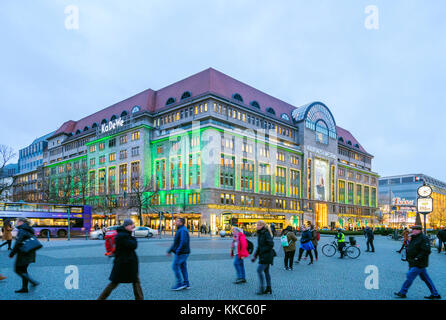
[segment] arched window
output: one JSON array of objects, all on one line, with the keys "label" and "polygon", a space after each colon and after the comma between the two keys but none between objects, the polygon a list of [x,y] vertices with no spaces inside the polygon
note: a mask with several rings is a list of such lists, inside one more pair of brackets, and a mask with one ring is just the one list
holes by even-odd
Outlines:
[{"label": "arched window", "polygon": [[83,130],[84,132],[89,130],[89,127],[87,126],[85,126]]},{"label": "arched window", "polygon": [[169,100],[166,101],[166,105],[169,105],[175,103],[175,98],[171,97],[167,99]]},{"label": "arched window", "polygon": [[351,146],[352,144],[353,143],[349,140],[348,139],[347,144]]},{"label": "arched window", "polygon": [[140,111],[141,110],[140,106],[136,105],[132,108],[132,114]]},{"label": "arched window", "polygon": [[107,119],[103,119],[101,122],[101,124],[107,124]]},{"label": "arched window", "polygon": [[251,106],[256,108],[260,109],[260,106],[258,102],[254,100],[255,101],[251,101],[250,104]]},{"label": "arched window", "polygon": [[186,91],[182,94],[181,99],[181,100],[186,99],[191,97],[192,95],[190,91]]},{"label": "arched window", "polygon": [[241,102],[243,102],[243,99],[241,95],[237,93],[233,94],[232,98]]},{"label": "arched window", "polygon": [[344,143],[344,139],[341,137],[339,137],[338,141],[342,143]]},{"label": "arched window", "polygon": [[316,141],[320,143],[327,144],[328,144],[329,140],[329,132],[327,124],[322,120],[318,120],[315,125],[316,137]]},{"label": "arched window", "polygon": [[288,114],[283,113],[282,115],[281,113],[281,118],[285,120],[289,121],[290,119],[288,115]]},{"label": "arched window", "polygon": [[274,115],[276,114],[274,110],[275,109],[273,109],[270,107],[269,106],[266,110],[266,112],[270,113]]},{"label": "arched window", "polygon": [[92,128],[94,128],[98,127],[98,125],[95,121],[95,123],[93,123]]},{"label": "arched window", "polygon": [[111,119],[109,120],[112,121],[113,121],[117,119],[117,116],[116,115],[112,115]]},{"label": "arched window", "polygon": [[128,114],[128,112],[124,110],[121,114],[121,117],[126,117]]},{"label": "arched window", "polygon": [[82,132],[78,129],[76,132],[76,135],[80,134]]},{"label": "arched window", "polygon": [[359,149],[359,147],[360,149],[359,144],[355,144],[354,147]]}]

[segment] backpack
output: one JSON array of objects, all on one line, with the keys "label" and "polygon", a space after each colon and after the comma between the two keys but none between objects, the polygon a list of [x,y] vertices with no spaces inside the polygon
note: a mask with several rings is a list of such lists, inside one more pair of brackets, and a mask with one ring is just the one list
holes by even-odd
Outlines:
[{"label": "backpack", "polygon": [[317,241],[320,241],[320,234],[321,233],[317,232],[316,237]]},{"label": "backpack", "polygon": [[247,249],[249,254],[252,254],[254,250],[254,246],[252,242],[250,240],[246,239],[247,241],[247,245],[248,243]]},{"label": "backpack", "polygon": [[286,233],[285,235],[281,236],[281,243],[282,247],[288,247],[289,245]]},{"label": "backpack", "polygon": [[118,234],[116,230],[109,230],[111,231],[107,231],[105,237],[105,247],[106,251],[105,255],[111,257],[113,256],[116,249],[115,238],[117,234]]}]

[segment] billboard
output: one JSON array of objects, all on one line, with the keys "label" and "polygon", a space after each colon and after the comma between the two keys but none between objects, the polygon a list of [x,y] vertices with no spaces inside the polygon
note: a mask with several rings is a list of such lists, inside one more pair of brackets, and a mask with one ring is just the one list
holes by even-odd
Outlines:
[{"label": "billboard", "polygon": [[315,191],[314,189],[315,200],[328,201],[329,199],[329,166],[328,161],[318,159],[314,159],[314,173],[315,181],[314,185]]}]

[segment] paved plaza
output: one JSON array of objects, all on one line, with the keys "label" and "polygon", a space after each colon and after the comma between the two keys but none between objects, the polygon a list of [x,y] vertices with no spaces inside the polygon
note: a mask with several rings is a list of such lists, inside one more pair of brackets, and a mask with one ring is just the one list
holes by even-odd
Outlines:
[{"label": "paved plaza", "polygon": [[[188,262],[189,274],[192,289],[174,292],[169,289],[174,283],[174,276],[171,267],[172,257],[167,257],[165,253],[171,244],[172,239],[138,239],[138,253],[140,264],[140,277],[145,299],[169,300],[174,299],[186,300],[215,299],[236,300],[253,299],[301,300],[337,299],[363,299],[382,300],[393,299],[393,292],[399,290],[405,278],[407,263],[400,260],[400,256],[394,251],[400,248],[401,243],[377,235],[375,242],[376,253],[365,252],[365,238],[359,235],[357,239],[362,252],[358,259],[352,260],[348,258],[341,260],[336,257],[328,258],[319,253],[319,260],[313,265],[308,265],[308,260],[294,266],[294,271],[285,271],[283,267],[283,252],[278,238],[275,239],[275,249],[278,254],[271,269],[273,295],[255,296],[258,284],[256,269],[257,264],[245,259],[247,283],[239,285],[231,284],[235,279],[235,272],[229,252],[231,243],[229,239],[203,237],[191,239],[191,254]],[[37,262],[31,265],[29,269],[31,275],[42,283],[28,294],[17,294],[13,292],[21,287],[21,280],[13,271],[13,259],[9,259],[5,246],[0,251],[0,272],[9,278],[0,282],[0,299],[38,299],[73,300],[96,299],[107,284],[113,260],[104,256],[104,242],[99,240],[52,240],[44,243],[44,248],[38,251]],[[429,273],[441,294],[446,297],[446,255],[433,249],[430,258]],[[379,273],[379,289],[366,289],[364,282],[367,276],[364,269],[370,265],[377,266]],[[65,268],[72,265],[79,269],[79,289],[67,289],[65,285],[66,276]],[[418,277],[408,293],[408,299],[421,299],[430,293],[424,283]],[[108,299],[134,299],[131,284],[121,284]],[[320,241],[319,252],[324,244],[332,241],[333,237],[323,236]],[[251,239],[256,246],[256,238]]]}]

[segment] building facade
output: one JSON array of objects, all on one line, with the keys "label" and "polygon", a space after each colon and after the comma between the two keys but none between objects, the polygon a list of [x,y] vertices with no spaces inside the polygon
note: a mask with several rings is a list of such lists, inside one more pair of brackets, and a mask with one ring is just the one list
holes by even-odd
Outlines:
[{"label": "building facade", "polygon": [[156,91],[149,89],[118,103],[77,121],[68,121],[47,138],[48,144],[40,174],[36,173],[42,199],[49,201],[85,203],[93,205],[95,223],[115,223],[117,218],[142,216],[143,223],[155,228],[161,224],[169,231],[176,216],[186,217],[188,226],[197,230],[203,224],[214,231],[236,225],[252,230],[257,220],[262,219],[281,228],[289,224],[296,226],[308,221],[320,227],[332,228],[338,226],[355,228],[373,224],[377,203],[377,174],[372,171],[372,158],[350,132],[337,126],[331,111],[322,102],[315,102],[299,107],[293,106],[211,68]]},{"label": "building facade", "polygon": [[418,199],[417,189],[424,184],[430,185],[433,190],[431,197],[433,198],[433,212],[427,215],[427,223],[430,228],[438,228],[446,226],[446,183],[439,180],[423,174],[409,174],[402,175],[383,177],[379,179],[379,204],[381,215],[382,224],[391,227],[398,227],[411,225],[415,224],[417,208],[417,197]]}]

